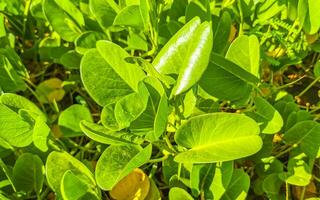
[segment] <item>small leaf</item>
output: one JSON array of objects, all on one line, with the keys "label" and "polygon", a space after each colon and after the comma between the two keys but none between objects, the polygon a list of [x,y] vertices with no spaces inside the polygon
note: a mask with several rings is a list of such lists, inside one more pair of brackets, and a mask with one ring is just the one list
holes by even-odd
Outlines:
[{"label": "small leaf", "polygon": [[130,173],[136,168],[139,167],[148,161],[151,155],[152,145],[148,145],[147,147],[143,149],[139,146],[135,145],[110,145],[102,154],[97,163],[95,175],[97,183],[102,190],[111,190],[119,181]]},{"label": "small leaf", "polygon": [[120,200],[137,199],[141,199],[141,200],[145,199],[148,194],[150,186],[150,182],[148,177],[141,169],[137,168],[138,169],[135,169],[129,174],[121,180],[114,186],[110,192],[110,196],[114,199]]},{"label": "small leaf", "polygon": [[144,26],[142,17],[140,13],[140,6],[136,5],[130,5],[132,6],[128,6],[121,10],[117,15],[114,20],[113,25],[124,26],[132,27],[142,29]]},{"label": "small leaf", "polygon": [[58,125],[59,125],[64,137],[74,137],[83,135],[83,134],[80,127],[80,123],[83,119],[89,122],[93,122],[93,120],[89,109],[86,107],[82,105],[74,104],[66,109],[62,112],[61,113],[58,120]]},{"label": "small leaf", "polygon": [[191,118],[176,131],[175,138],[177,144],[186,148],[190,149],[177,155],[174,159],[178,162],[195,163],[207,163],[225,161],[233,160],[245,157],[254,154],[260,150],[262,146],[262,140],[259,136],[259,127],[257,123],[250,118],[239,114],[227,113],[212,113]]},{"label": "small leaf", "polygon": [[194,200],[194,198],[184,190],[180,188],[176,187],[174,187],[170,189],[169,194],[169,200]]},{"label": "small leaf", "polygon": [[43,103],[51,103],[54,101],[58,101],[62,100],[65,94],[65,92],[63,88],[63,81],[57,78],[52,78],[42,82],[38,85],[36,89],[36,93],[39,97],[39,100]]},{"label": "small leaf", "polygon": [[39,117],[38,117],[35,122],[33,134],[33,142],[36,147],[42,151],[45,152],[48,150],[47,140],[50,133],[50,129],[46,123]]},{"label": "small leaf", "polygon": [[257,37],[253,35],[248,36],[244,35],[241,35],[234,40],[227,51],[226,58],[231,61],[238,65],[249,72],[255,76],[259,78],[260,76],[259,72],[260,72],[259,64],[260,58],[260,47],[259,42]]}]

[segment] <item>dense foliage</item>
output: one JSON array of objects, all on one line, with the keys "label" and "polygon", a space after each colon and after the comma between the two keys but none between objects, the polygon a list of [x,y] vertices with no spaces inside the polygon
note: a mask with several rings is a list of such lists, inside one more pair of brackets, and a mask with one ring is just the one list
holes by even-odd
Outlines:
[{"label": "dense foliage", "polygon": [[0,199],[39,199],[92,200],[107,199],[134,200],[148,200],[167,199],[174,200],[203,199],[226,200],[259,199],[314,199],[320,199],[320,102],[320,41],[319,37],[320,19],[320,3],[315,0],[98,0],[0,0]]}]

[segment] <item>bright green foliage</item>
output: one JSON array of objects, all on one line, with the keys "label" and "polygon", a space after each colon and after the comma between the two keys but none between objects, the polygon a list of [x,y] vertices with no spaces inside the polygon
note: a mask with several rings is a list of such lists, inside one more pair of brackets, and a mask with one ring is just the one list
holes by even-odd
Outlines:
[{"label": "bright green foliage", "polygon": [[315,0],[79,0],[0,0],[0,200],[25,199],[90,200],[114,199],[133,200],[180,200],[203,199],[226,200],[263,199],[305,199],[316,200],[320,193],[319,167],[320,151],[320,103],[319,99],[320,83],[320,3]]}]

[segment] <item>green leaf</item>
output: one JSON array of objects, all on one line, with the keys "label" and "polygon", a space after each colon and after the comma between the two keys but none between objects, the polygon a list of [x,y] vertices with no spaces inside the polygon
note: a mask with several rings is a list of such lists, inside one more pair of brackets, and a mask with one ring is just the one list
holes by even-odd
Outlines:
[{"label": "green leaf", "polygon": [[17,147],[24,147],[30,145],[32,141],[32,125],[23,119],[23,117],[8,107],[0,103],[0,137],[6,141],[11,145]]},{"label": "green leaf", "polygon": [[233,171],[232,178],[228,187],[226,190],[225,194],[222,196],[221,200],[245,200],[247,196],[248,191],[250,186],[250,178],[248,174],[246,173],[241,169],[236,169]]},{"label": "green leaf", "polygon": [[314,66],[314,70],[313,71],[316,78],[320,77],[320,60],[318,60]]},{"label": "green leaf", "polygon": [[[63,39],[67,41],[72,42],[80,35],[81,31],[79,26],[83,25],[82,17],[78,18],[78,15],[82,15],[79,11],[73,4],[70,0],[66,0],[65,2],[59,4],[54,0],[43,0],[43,10],[46,17],[54,29]],[[62,6],[64,7],[59,7]]]},{"label": "green leaf", "polygon": [[294,144],[299,145],[302,151],[310,157],[315,159],[317,155],[319,150],[320,144],[320,137],[318,137],[318,133],[320,132],[320,125],[316,122],[315,121],[307,120],[308,121],[303,121],[296,124],[285,133],[283,138],[286,143],[290,144]]},{"label": "green leaf", "polygon": [[186,24],[173,36],[171,38],[161,50],[154,59],[152,63],[156,70],[163,74],[179,74],[181,68],[186,56],[189,45],[195,35],[195,33],[201,22],[200,22],[200,18],[196,17],[190,21]]},{"label": "green leaf", "polygon": [[54,0],[56,4],[70,16],[71,16],[74,21],[81,27],[85,26],[85,21],[83,16],[80,10],[74,5],[72,1],[68,0]]},{"label": "green leaf", "polygon": [[46,165],[46,175],[48,183],[52,190],[57,193],[60,194],[60,187],[62,179],[66,171],[71,170],[77,173],[78,174],[82,174],[82,176],[86,181],[87,182],[91,184],[91,186],[95,186],[95,180],[93,175],[89,169],[81,162],[66,152],[64,152],[52,151],[47,158]]},{"label": "green leaf", "polygon": [[305,160],[306,159],[306,155],[302,153],[298,155],[297,155],[292,158],[289,159],[287,168],[288,172],[284,172],[280,174],[279,175],[280,179],[281,179],[292,185],[301,186],[306,186],[310,183],[312,176],[312,169]]},{"label": "green leaf", "polygon": [[51,130],[45,122],[39,116],[35,121],[33,135],[33,142],[36,147],[42,151],[45,152],[48,150],[47,139],[49,135]]},{"label": "green leaf", "polygon": [[44,121],[48,120],[47,119],[46,115],[31,101],[28,99],[22,96],[15,94],[10,93],[6,93],[0,96],[0,102],[8,107],[14,111],[17,112],[21,109],[27,110],[31,116],[35,119],[39,117]]},{"label": "green leaf", "polygon": [[320,26],[320,20],[319,22],[320,15],[319,11],[320,7],[319,2],[316,0],[300,0],[298,4],[298,14],[300,23],[303,24],[303,27],[306,32],[311,35],[316,33],[319,30]]},{"label": "green leaf", "polygon": [[96,47],[96,43],[97,41],[105,39],[106,37],[103,33],[91,31],[89,31],[81,34],[75,41],[75,50],[80,54],[85,54],[88,50]]},{"label": "green leaf", "polygon": [[188,193],[184,190],[180,188],[176,187],[174,187],[170,189],[169,194],[169,200],[183,200],[181,199],[188,200],[194,200],[194,198]]},{"label": "green leaf", "polygon": [[235,75],[225,70],[218,65],[210,61],[210,62],[207,68],[199,82],[199,84],[204,91],[213,96],[221,100],[225,100],[234,102],[239,104],[243,104],[247,102],[250,96],[252,89],[251,85],[245,81],[239,78]]},{"label": "green leaf", "polygon": [[83,119],[89,122],[93,122],[93,119],[91,115],[90,110],[86,107],[82,105],[77,104],[73,104],[62,112],[61,113],[58,120],[58,124],[62,132],[64,137],[71,137],[82,136],[83,134],[80,127],[80,123]]},{"label": "green leaf", "polygon": [[207,22],[200,24],[200,19],[197,17],[195,17],[178,31],[161,50],[154,60],[153,64],[158,71],[162,74],[168,75],[171,74],[178,74],[178,77],[176,85],[173,90],[173,94],[177,95],[187,90],[191,87],[198,81],[205,70],[208,64],[212,47],[212,32],[210,24]]},{"label": "green leaf", "polygon": [[70,170],[69,170],[65,172],[61,181],[61,194],[63,198],[63,199],[68,200],[79,199],[83,199],[98,200],[99,198],[95,192],[91,187],[91,185],[87,183],[87,180],[82,177],[81,178],[81,174],[77,174]]},{"label": "green leaf", "polygon": [[0,81],[1,79],[0,85],[1,89],[5,92],[11,92],[24,91],[26,88],[26,86],[23,80],[23,77],[22,77],[16,72],[14,68],[10,62],[5,56],[0,54]]},{"label": "green leaf", "polygon": [[82,56],[75,51],[73,50],[72,50],[65,53],[60,57],[60,61],[59,61],[65,68],[70,70],[74,69],[78,69],[80,68],[80,64]]},{"label": "green leaf", "polygon": [[130,5],[132,6],[128,6],[121,10],[117,15],[114,20],[113,25],[128,27],[132,27],[142,29],[144,26],[143,20],[141,15],[140,12],[140,6],[136,5]]},{"label": "green leaf", "polygon": [[227,113],[212,113],[191,118],[176,131],[175,138],[177,144],[190,150],[178,154],[174,159],[178,162],[205,163],[225,161],[233,160],[245,157],[254,154],[260,150],[262,146],[262,140],[259,136],[259,127],[257,123],[250,118],[239,114]]},{"label": "green leaf", "polygon": [[43,186],[44,178],[44,166],[41,159],[36,155],[34,155],[30,153],[25,153],[18,157],[18,158],[14,166],[13,171],[13,181],[15,186],[18,191],[30,192],[35,191],[39,195],[41,191]]},{"label": "green leaf", "polygon": [[260,69],[259,65],[260,55],[260,47],[258,38],[254,35],[247,36],[245,35],[241,35],[234,40],[227,51],[226,58],[231,61],[238,65],[249,72],[255,76],[259,78],[260,76]]},{"label": "green leaf", "polygon": [[83,121],[81,121],[80,125],[81,129],[89,138],[100,143],[107,144],[132,144],[136,143],[138,144],[142,142],[140,138],[137,136],[131,133],[121,132],[116,132],[108,129],[104,127],[91,122]]},{"label": "green leaf", "polygon": [[[131,88],[127,79],[120,76],[118,74],[102,57],[97,50],[93,49],[94,50],[88,50],[85,54],[82,59],[80,68],[81,78],[85,88],[89,94],[99,105],[104,106],[116,102],[123,97],[133,92]],[[105,76],[101,76],[102,73]]]},{"label": "green leaf", "polygon": [[123,178],[127,175],[134,169],[146,163],[150,158],[152,149],[152,145],[149,145],[143,149],[139,146],[135,145],[111,145],[103,152],[99,159],[97,163],[95,175],[97,183],[102,190],[110,190]]},{"label": "green leaf", "polygon": [[[138,83],[143,80],[146,76],[145,74],[139,66],[135,64],[127,62],[125,59],[131,56],[126,52],[126,51],[116,44],[109,41],[98,41],[96,45],[97,45],[97,49],[101,55],[110,66],[122,79],[126,81],[126,82],[134,91],[138,91]],[[109,53],[112,52],[112,54]]]},{"label": "green leaf", "polygon": [[229,184],[230,184],[233,174],[234,169],[232,168],[234,167],[233,162],[223,162],[221,163],[217,163],[216,166],[213,179],[209,187],[210,192],[212,192],[214,199],[220,199],[227,190]]},{"label": "green leaf", "polygon": [[119,9],[117,4],[112,0],[90,0],[89,3],[90,10],[91,12],[95,17],[97,21],[103,30],[107,30],[112,24],[116,15],[117,12],[119,12]]},{"label": "green leaf", "polygon": [[276,133],[280,131],[283,125],[283,121],[281,116],[280,114],[268,101],[261,97],[256,97],[255,101],[256,111],[257,112],[252,113],[248,113],[248,116],[250,116],[258,122],[261,123],[261,132],[265,134],[272,134]]},{"label": "green leaf", "polygon": [[270,174],[264,178],[262,188],[263,186],[263,191],[266,193],[269,198],[279,199],[279,196],[281,192],[281,186],[283,183],[283,181],[279,178],[279,174],[277,173],[273,173],[271,174]]},{"label": "green leaf", "polygon": [[230,33],[232,24],[232,22],[230,14],[227,12],[223,12],[221,16],[219,17],[215,17],[217,16],[213,15],[212,23],[213,35],[213,45],[212,50],[213,52],[221,54],[225,52],[227,46]]},{"label": "green leaf", "polygon": [[212,41],[213,39],[211,27],[208,22],[204,22],[195,30],[194,34],[195,34],[191,41],[189,41],[188,46],[185,52],[181,52],[180,56],[182,56],[181,54],[185,53],[183,59],[182,65],[180,65],[179,75],[177,81],[176,85],[173,89],[173,94],[176,95],[186,91],[199,81],[209,62],[210,54],[212,47]]},{"label": "green leaf", "polygon": [[256,76],[252,75],[252,74],[236,64],[228,60],[222,56],[218,54],[214,53],[212,53],[211,57],[211,61],[218,66],[223,69],[246,82],[253,84],[257,84],[259,81],[259,80]]}]

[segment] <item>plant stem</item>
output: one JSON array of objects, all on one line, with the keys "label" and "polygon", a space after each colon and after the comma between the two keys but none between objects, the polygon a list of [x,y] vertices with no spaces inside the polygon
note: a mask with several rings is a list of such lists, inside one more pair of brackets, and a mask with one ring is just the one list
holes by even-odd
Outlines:
[{"label": "plant stem", "polygon": [[314,85],[320,80],[320,76],[318,77],[311,83],[301,92],[297,95],[297,97],[301,97],[303,95]]},{"label": "plant stem", "polygon": [[170,154],[167,154],[162,157],[154,159],[151,159],[147,162],[150,163],[154,163],[161,162],[167,159],[168,159],[169,155]]}]

